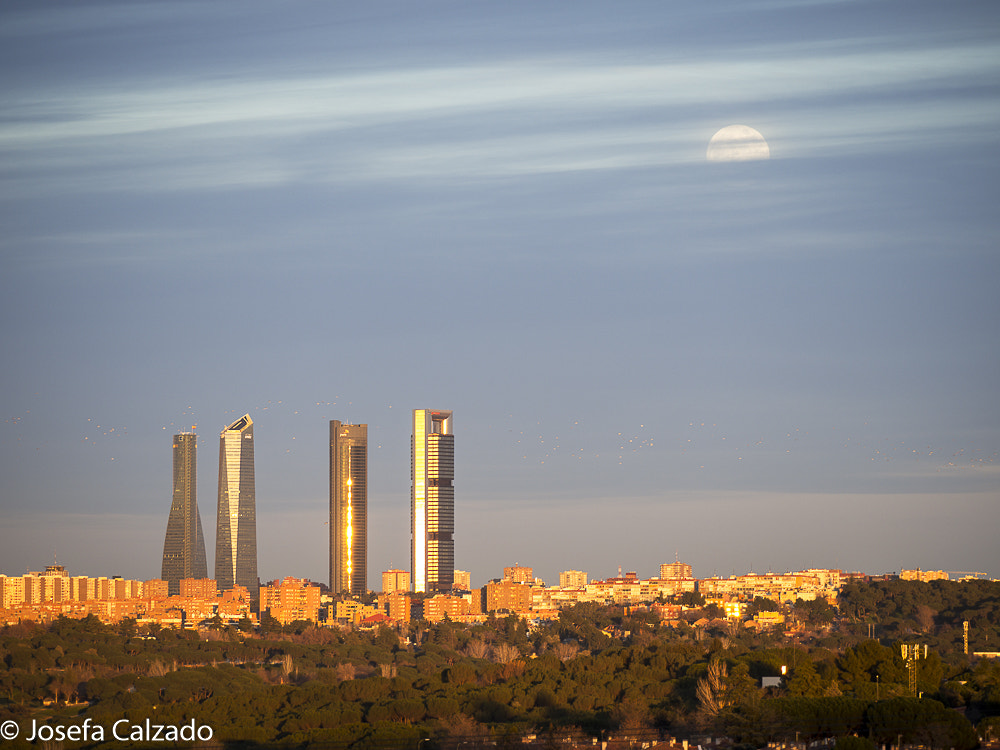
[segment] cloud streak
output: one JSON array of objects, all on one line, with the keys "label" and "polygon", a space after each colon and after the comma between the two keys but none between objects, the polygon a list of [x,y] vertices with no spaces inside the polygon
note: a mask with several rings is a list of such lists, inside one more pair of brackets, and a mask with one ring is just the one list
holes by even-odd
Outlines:
[{"label": "cloud streak", "polygon": [[[867,48],[816,53],[794,46],[734,53],[726,60],[619,65],[595,60],[536,59],[517,62],[272,79],[168,81],[129,87],[6,93],[0,140],[7,196],[27,191],[219,189],[287,184],[292,181],[403,180],[432,176],[445,179],[618,169],[700,161],[709,135],[728,118],[750,116],[771,141],[774,157],[911,147],[936,140],[950,144],[975,138],[1000,117],[999,103],[982,97],[977,87],[1000,73],[997,45],[873,51]],[[963,93],[935,96],[909,94],[931,83],[943,89],[964,85]],[[830,101],[860,95],[859,102],[830,109]],[[669,128],[661,122],[664,108],[671,110]],[[328,166],[317,167],[317,150]]]}]

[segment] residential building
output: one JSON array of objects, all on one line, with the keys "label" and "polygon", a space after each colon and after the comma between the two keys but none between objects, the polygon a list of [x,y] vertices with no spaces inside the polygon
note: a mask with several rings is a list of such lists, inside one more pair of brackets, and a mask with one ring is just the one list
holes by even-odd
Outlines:
[{"label": "residential building", "polygon": [[179,582],[179,595],[181,596],[208,599],[217,597],[219,592],[216,581],[208,578],[185,578]]},{"label": "residential building", "polygon": [[746,602],[735,601],[723,602],[723,608],[727,619],[742,619],[748,606]]},{"label": "residential building", "polygon": [[249,591],[245,587],[237,585],[217,595],[217,607],[216,614],[225,622],[235,623],[245,619],[252,620],[254,616],[252,612],[252,598]]},{"label": "residential building", "polygon": [[196,493],[197,436],[192,432],[173,435],[173,494],[164,543],[160,578],[167,581],[170,595],[178,595],[180,580],[184,578],[206,578],[208,574],[205,544]]},{"label": "residential building", "polygon": [[241,584],[251,592],[258,592],[255,483],[254,466],[253,422],[248,413],[220,432],[219,476],[215,576],[219,589],[225,590]]},{"label": "residential building", "polygon": [[530,584],[534,582],[533,567],[520,566],[516,565],[515,566],[505,567],[504,572],[503,580],[519,583],[526,583]]},{"label": "residential building", "polygon": [[660,565],[659,579],[686,578],[693,578],[693,570],[692,565],[676,561],[673,563],[665,563]]},{"label": "residential building", "polygon": [[336,620],[340,623],[358,625],[364,620],[378,614],[377,609],[371,605],[367,605],[359,601],[351,599],[336,602],[333,613]]},{"label": "residential building", "polygon": [[784,624],[785,620],[784,615],[778,612],[770,611],[760,611],[754,615],[753,620],[760,627],[772,627]]},{"label": "residential building", "polygon": [[485,587],[485,609],[487,613],[501,610],[519,614],[530,612],[532,604],[532,586],[526,583],[521,583],[505,580],[490,582]]},{"label": "residential building", "polygon": [[423,601],[423,619],[432,622],[437,622],[445,618],[454,619],[468,614],[470,609],[470,600],[463,597],[443,594],[438,594]]},{"label": "residential building", "polygon": [[410,575],[408,571],[393,569],[382,573],[382,592],[386,594],[390,594],[397,591],[409,591],[410,587]]},{"label": "residential building", "polygon": [[458,590],[467,591],[471,591],[471,571],[454,570],[454,575],[453,588]]},{"label": "residential building", "polygon": [[924,571],[918,568],[914,570],[902,569],[900,573],[900,579],[913,581],[928,582],[936,580],[951,580],[948,573],[940,570],[936,571]]},{"label": "residential building", "polygon": [[409,622],[411,618],[411,598],[405,589],[399,589],[395,591],[379,598],[379,604],[391,620],[402,623]]},{"label": "residential building", "polygon": [[587,573],[583,571],[573,570],[561,572],[559,578],[559,586],[563,588],[584,588],[587,584]]},{"label": "residential building", "polygon": [[5,609],[11,609],[23,605],[25,601],[25,578],[22,576],[8,576],[4,575],[0,577],[0,608]]},{"label": "residential building", "polygon": [[38,580],[40,584],[40,595],[43,602],[51,601],[56,602],[70,599],[70,578],[64,567],[56,563],[46,567],[46,570],[38,575]]},{"label": "residential building", "polygon": [[166,599],[169,595],[169,586],[166,580],[158,579],[152,579],[144,582],[143,588],[145,597],[152,599]]},{"label": "residential building", "polygon": [[451,411],[416,409],[413,413],[413,427],[411,447],[411,572],[414,592],[448,592],[454,586],[454,437]]},{"label": "residential building", "polygon": [[321,588],[307,580],[287,577],[280,581],[275,580],[270,585],[259,588],[261,613],[266,610],[270,616],[283,625],[299,620],[318,621],[321,601]]},{"label": "residential building", "polygon": [[330,436],[329,456],[330,462],[329,513],[330,557],[329,564],[330,588],[331,594],[346,593],[356,597],[367,593],[367,424],[349,425],[333,419],[330,423]]}]

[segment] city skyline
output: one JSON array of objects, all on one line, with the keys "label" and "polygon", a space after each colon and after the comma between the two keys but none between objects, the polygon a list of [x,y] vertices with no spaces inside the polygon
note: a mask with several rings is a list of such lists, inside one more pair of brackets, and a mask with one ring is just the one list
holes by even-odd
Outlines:
[{"label": "city skyline", "polygon": [[[247,413],[254,421],[259,576],[329,580],[329,421],[368,424],[368,587],[381,569],[409,567],[412,407],[445,405],[460,418],[454,563],[477,580],[520,559],[550,581],[565,567],[607,578],[620,567],[651,573],[676,553],[704,575],[811,566],[889,572],[912,566],[1000,573],[994,530],[1000,526],[1000,219],[995,200],[1000,161],[1000,4],[980,3],[747,0],[476,5],[435,0],[418,8],[398,1],[346,8],[316,4],[120,4],[81,0],[68,7],[11,0],[0,9],[0,352],[0,571],[59,559],[75,570],[153,578],[159,575],[172,476],[164,451],[171,436],[200,424],[200,499],[216,496],[215,434]],[[724,133],[753,135],[751,160],[739,160]]]},{"label": "city skyline", "polygon": [[215,577],[220,589],[230,589],[235,585],[245,586],[255,599],[258,585],[255,464],[254,457],[254,424],[248,413],[220,432]]},{"label": "city skyline", "polygon": [[196,437],[193,432],[174,435],[172,448],[173,462],[173,496],[166,529],[162,555],[161,578],[168,582],[170,595],[178,594],[181,580],[187,578],[206,578],[208,574],[206,551],[202,525],[197,500],[197,446]]},{"label": "city skyline", "polygon": [[334,593],[347,592],[356,596],[366,593],[368,587],[367,554],[368,529],[367,524],[367,424],[346,425],[337,420],[330,420],[330,502],[329,506],[330,558],[329,587]]}]

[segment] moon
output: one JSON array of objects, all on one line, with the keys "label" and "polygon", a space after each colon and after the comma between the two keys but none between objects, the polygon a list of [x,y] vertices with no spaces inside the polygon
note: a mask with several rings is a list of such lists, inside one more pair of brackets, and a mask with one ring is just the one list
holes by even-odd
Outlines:
[{"label": "moon", "polygon": [[708,145],[706,156],[708,161],[724,162],[766,160],[770,159],[770,152],[768,144],[760,132],[746,125],[734,124],[721,129],[713,135]]}]

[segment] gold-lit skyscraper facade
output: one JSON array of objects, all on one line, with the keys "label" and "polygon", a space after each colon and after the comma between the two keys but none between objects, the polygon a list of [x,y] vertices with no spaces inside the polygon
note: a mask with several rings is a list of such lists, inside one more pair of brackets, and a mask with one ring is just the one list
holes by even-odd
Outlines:
[{"label": "gold-lit skyscraper facade", "polygon": [[330,503],[329,507],[330,551],[329,575],[331,592],[361,596],[367,592],[367,425],[349,425],[333,420],[330,424]]},{"label": "gold-lit skyscraper facade", "polygon": [[215,577],[220,592],[230,589],[235,585],[245,586],[256,600],[259,586],[257,561],[253,423],[251,417],[247,414],[223,430],[220,435],[219,475]]},{"label": "gold-lit skyscraper facade", "polygon": [[453,585],[454,569],[454,440],[451,411],[416,409],[413,413],[413,429],[411,443],[411,571],[414,593],[450,591]]},{"label": "gold-lit skyscraper facade", "polygon": [[180,580],[187,578],[207,578],[207,563],[203,531],[196,499],[197,437],[194,433],[182,433],[173,436],[173,494],[162,556],[161,578],[168,583],[169,595],[179,595]]}]

